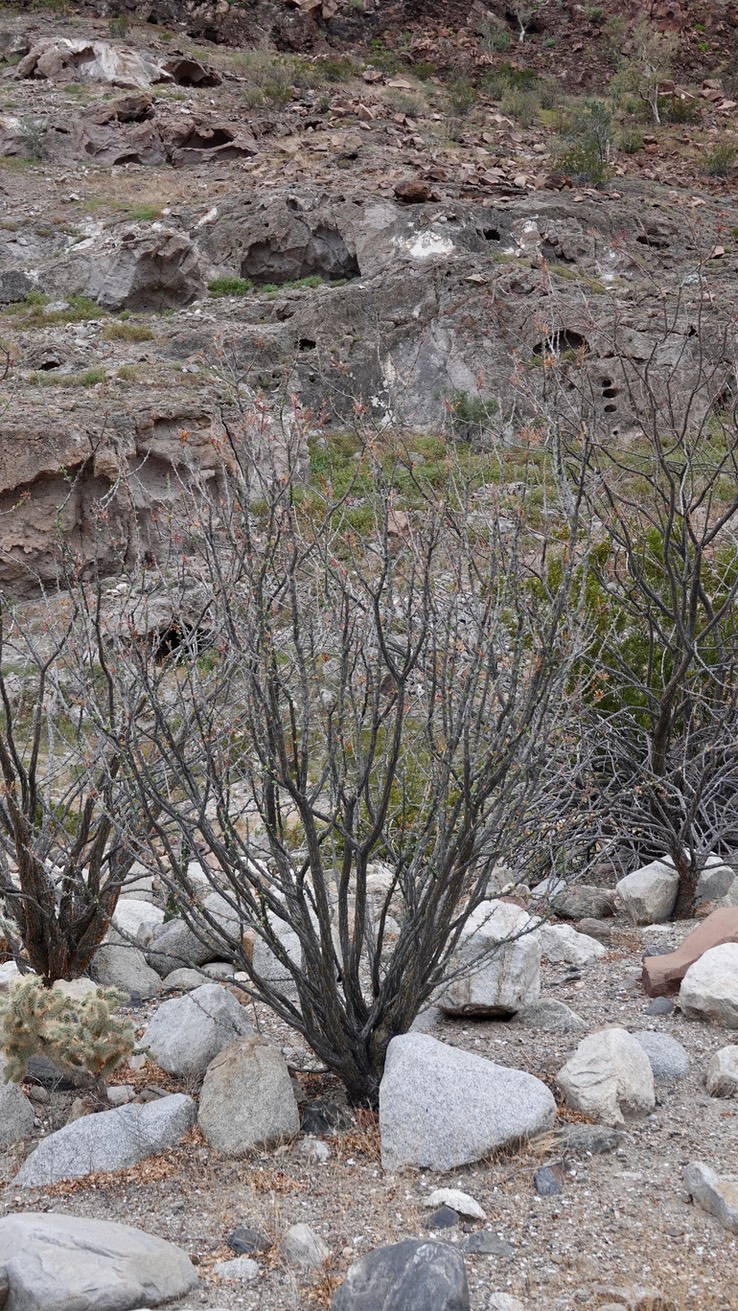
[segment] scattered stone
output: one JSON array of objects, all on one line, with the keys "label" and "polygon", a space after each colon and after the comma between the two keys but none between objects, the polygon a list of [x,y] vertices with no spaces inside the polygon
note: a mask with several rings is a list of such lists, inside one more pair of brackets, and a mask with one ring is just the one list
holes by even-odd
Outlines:
[{"label": "scattered stone", "polygon": [[534,1175],[534,1189],[539,1196],[554,1196],[563,1192],[565,1183],[565,1175],[563,1165],[557,1163],[551,1166],[544,1166],[537,1169]]},{"label": "scattered stone", "polygon": [[738,1029],[738,943],[730,943],[712,948],[704,953],[687,971],[682,982],[679,995],[679,1004],[683,1014],[691,1018],[704,1019],[731,1029]]},{"label": "scattered stone", "polygon": [[239,1256],[234,1259],[217,1262],[213,1268],[213,1272],[216,1276],[227,1279],[235,1279],[241,1282],[249,1282],[256,1278],[260,1272],[259,1264],[247,1256]]},{"label": "scattered stone", "polygon": [[198,1286],[197,1275],[187,1255],[170,1243],[127,1225],[61,1214],[28,1212],[0,1218],[0,1282],[5,1284],[8,1311],[110,1311],[127,1311],[144,1306],[152,1307],[184,1295]]},{"label": "scattered stone", "polygon": [[330,1250],[320,1237],[307,1224],[294,1224],[284,1235],[280,1244],[280,1250],[285,1259],[292,1264],[308,1269],[318,1269],[330,1258]]},{"label": "scattered stone", "polygon": [[170,972],[161,983],[162,991],[167,992],[176,991],[191,992],[203,985],[203,974],[192,968],[180,968]]},{"label": "scattered stone", "polygon": [[420,180],[412,179],[400,181],[394,185],[394,195],[401,202],[407,204],[416,204],[428,202],[433,199],[433,191],[429,184]]},{"label": "scattered stone", "polygon": [[[20,1141],[32,1132],[34,1125],[34,1109],[18,1084],[7,1082],[0,1082],[0,1147]],[[0,1070],[0,1080],[4,1078],[4,1070]]]},{"label": "scattered stone", "polygon": [[304,1137],[295,1144],[294,1154],[302,1159],[315,1164],[324,1164],[332,1158],[331,1146],[320,1138],[312,1137]]},{"label": "scattered stone", "polygon": [[156,995],[161,991],[162,985],[161,978],[150,966],[143,951],[136,947],[126,944],[105,943],[99,947],[90,963],[90,973],[95,983],[103,987],[119,989],[132,997],[148,998]]},{"label": "scattered stone", "polygon": [[679,877],[672,864],[657,860],[623,877],[616,885],[616,890],[627,913],[635,924],[648,924],[664,922],[669,919],[674,909],[678,891]]},{"label": "scattered stone", "polygon": [[559,892],[552,900],[552,908],[555,914],[565,919],[576,921],[585,919],[599,921],[613,916],[615,912],[612,895],[600,887],[584,884],[575,884]]},{"label": "scattered stone", "polygon": [[115,1107],[125,1105],[134,1100],[135,1096],[135,1090],[128,1085],[111,1085],[107,1087],[106,1093],[107,1099],[111,1106]]},{"label": "scattered stone", "polygon": [[273,1245],[271,1240],[259,1230],[249,1227],[239,1227],[230,1234],[227,1239],[228,1246],[239,1255],[249,1255],[270,1250]]},{"label": "scattered stone", "polygon": [[566,1004],[553,999],[545,998],[521,1009],[513,1019],[516,1024],[531,1030],[543,1030],[549,1032],[585,1031],[588,1027],[586,1022]]},{"label": "scattered stone", "polygon": [[471,1255],[487,1255],[499,1257],[510,1257],[514,1255],[515,1248],[493,1231],[483,1230],[470,1235],[462,1245],[462,1250]]},{"label": "scattered stone", "polygon": [[576,922],[575,926],[578,932],[596,940],[607,946],[612,942],[612,928],[611,924],[604,920],[591,918],[585,918]]},{"label": "scattered stone", "polygon": [[713,1055],[709,1063],[706,1073],[706,1087],[709,1094],[714,1097],[727,1098],[738,1097],[738,1045],[730,1045],[722,1048]]},{"label": "scattered stone", "polygon": [[215,983],[203,984],[183,997],[171,999],[161,1004],[144,1032],[140,1044],[162,1070],[179,1077],[202,1077],[213,1059],[236,1038],[251,1033],[252,1029],[243,1008],[227,989]]},{"label": "scattered stone", "polygon": [[623,1131],[600,1125],[584,1124],[573,1124],[567,1126],[563,1137],[562,1147],[566,1155],[578,1153],[585,1153],[593,1155],[603,1155],[617,1150],[625,1140],[626,1136]]},{"label": "scattered stone", "polygon": [[380,1086],[380,1128],[383,1166],[388,1171],[410,1166],[444,1171],[481,1159],[495,1149],[532,1136],[553,1127],[556,1115],[555,1102],[547,1086],[530,1074],[494,1064],[477,1055],[455,1049],[425,1034],[409,1034],[394,1038],[389,1045],[383,1079]]},{"label": "scattered stone", "polygon": [[594,938],[588,938],[567,924],[544,924],[537,930],[541,940],[543,957],[553,963],[567,962],[580,967],[606,954],[606,948]]},{"label": "scattered stone", "polygon": [[690,933],[676,950],[668,955],[647,958],[643,963],[642,983],[648,995],[654,997],[677,992],[680,984],[688,970],[708,950],[727,943],[738,943],[738,907],[716,910]]},{"label": "scattered stone", "polygon": [[573,1055],[559,1073],[558,1080],[568,1104],[602,1123],[612,1126],[623,1126],[625,1117],[646,1114],[654,1109],[655,1099],[653,1074],[647,1054],[635,1038],[620,1027],[602,1029],[582,1040]]},{"label": "scattered stone", "polygon": [[455,1210],[443,1204],[439,1209],[432,1213],[426,1222],[426,1228],[433,1230],[440,1230],[455,1227],[459,1222],[460,1216]]},{"label": "scattered stone", "polygon": [[708,1166],[699,1162],[693,1162],[684,1167],[683,1175],[686,1188],[693,1201],[710,1214],[716,1217],[724,1227],[734,1233],[738,1234],[738,1180],[721,1178]]},{"label": "scattered stone", "polygon": [[525,1311],[523,1304],[516,1298],[511,1295],[500,1292],[492,1294],[487,1303],[486,1311]]},{"label": "scattered stone", "polygon": [[666,996],[658,996],[648,1006],[644,1008],[644,1014],[650,1016],[666,1016],[672,1014],[675,1008],[675,1002]]},{"label": "scattered stone", "polygon": [[457,1189],[441,1188],[433,1191],[424,1201],[424,1205],[428,1207],[446,1206],[451,1208],[459,1215],[465,1218],[484,1221],[487,1217],[485,1212],[478,1202],[469,1195]]},{"label": "scattered stone", "polygon": [[497,900],[483,902],[469,917],[458,945],[449,963],[450,980],[435,1001],[442,1011],[453,1016],[496,1016],[513,1014],[538,998],[540,991],[541,942],[538,933],[531,931],[537,923],[522,908],[512,903]]},{"label": "scattered stone", "polygon": [[409,1311],[413,1308],[420,1308],[424,1311],[469,1311],[470,1303],[465,1267],[461,1253],[448,1243],[410,1239],[403,1242],[376,1249],[350,1266],[344,1282],[335,1294],[331,1305],[332,1311]]},{"label": "scattered stone", "polygon": [[604,1305],[598,1302],[598,1311],[622,1311],[624,1307],[629,1311],[678,1311],[677,1305],[671,1298],[667,1298],[654,1288],[638,1285],[622,1286],[596,1285],[592,1290],[592,1294],[598,1299],[609,1299]]},{"label": "scattered stone", "polygon": [[645,1051],[648,1057],[655,1080],[661,1082],[677,1080],[684,1077],[689,1072],[689,1056],[683,1045],[670,1035],[648,1031],[637,1031],[632,1035]]},{"label": "scattered stone", "polygon": [[182,1094],[172,1094],[143,1105],[134,1104],[85,1116],[44,1138],[27,1159],[13,1181],[21,1187],[46,1187],[63,1179],[78,1178],[94,1173],[124,1169],[179,1142],[195,1123],[196,1109],[194,1100]]},{"label": "scattered stone", "polygon": [[256,1149],[278,1144],[294,1137],[300,1129],[299,1112],[287,1065],[278,1049],[261,1036],[251,1035],[231,1043],[212,1061],[205,1075],[200,1098],[198,1124],[211,1146],[229,1157],[239,1158]]},{"label": "scattered stone", "polygon": [[36,289],[33,279],[21,270],[13,269],[8,269],[0,272],[0,304],[12,304],[24,301],[27,296]]}]

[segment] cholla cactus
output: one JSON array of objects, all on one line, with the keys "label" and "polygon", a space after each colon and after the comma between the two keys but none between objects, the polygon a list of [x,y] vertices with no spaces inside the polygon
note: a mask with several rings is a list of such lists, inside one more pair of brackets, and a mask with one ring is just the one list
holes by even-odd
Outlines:
[{"label": "cholla cactus", "polygon": [[5,1057],[5,1079],[18,1083],[25,1075],[29,1059],[35,1055],[45,1055],[62,1071],[87,1073],[97,1083],[102,1082],[133,1049],[134,1041],[133,1027],[127,1018],[113,1013],[126,995],[112,989],[100,989],[80,999],[71,997],[58,990],[45,988],[38,976],[23,978],[0,999],[0,1047]]}]

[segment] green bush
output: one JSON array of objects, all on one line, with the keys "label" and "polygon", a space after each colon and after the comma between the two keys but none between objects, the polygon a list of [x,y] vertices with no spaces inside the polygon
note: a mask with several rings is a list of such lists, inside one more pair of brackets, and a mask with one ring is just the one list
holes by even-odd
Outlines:
[{"label": "green bush", "polygon": [[635,154],[643,148],[644,142],[644,133],[640,128],[633,126],[626,126],[621,131],[618,138],[618,147],[627,154]]},{"label": "green bush", "polygon": [[556,167],[572,175],[575,180],[599,185],[607,178],[613,137],[613,125],[612,114],[607,104],[600,100],[588,100],[583,108],[578,106],[572,112],[567,133],[561,139],[555,157]]},{"label": "green bush", "polygon": [[724,139],[714,145],[712,149],[705,154],[702,160],[701,169],[705,176],[722,178],[730,176],[734,173],[738,159],[738,143],[732,140]]},{"label": "green bush", "polygon": [[58,988],[46,988],[36,975],[24,978],[0,998],[0,1048],[6,1057],[5,1076],[8,1081],[20,1082],[25,1076],[29,1060],[35,1056],[46,1056],[63,1073],[87,1074],[95,1082],[102,1082],[134,1048],[134,1033],[129,1019],[114,1013],[127,995],[111,989],[100,989],[82,998],[70,997]]},{"label": "green bush", "polygon": [[214,298],[245,295],[251,290],[253,285],[250,280],[235,276],[224,276],[212,280],[208,285],[209,294]]}]

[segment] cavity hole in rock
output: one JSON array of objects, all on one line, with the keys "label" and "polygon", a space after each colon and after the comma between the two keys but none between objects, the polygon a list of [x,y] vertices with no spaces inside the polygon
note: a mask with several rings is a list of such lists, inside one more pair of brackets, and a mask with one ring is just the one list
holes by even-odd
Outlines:
[{"label": "cavity hole in rock", "polygon": [[316,348],[317,344],[315,340],[308,338],[301,338],[298,343],[300,351],[310,351]]},{"label": "cavity hole in rock", "polygon": [[501,241],[501,235],[499,230],[495,228],[483,228],[482,234],[486,241]]},{"label": "cavity hole in rock", "polygon": [[618,389],[612,386],[604,386],[602,392],[603,397],[608,398],[612,398],[618,395]]},{"label": "cavity hole in rock", "polygon": [[166,627],[155,631],[150,634],[154,657],[157,661],[161,661],[179,651],[184,655],[197,656],[213,646],[213,634],[205,628],[177,623],[173,623]]},{"label": "cavity hole in rock", "polygon": [[614,404],[608,404],[604,406],[604,413],[613,413],[617,411],[617,406]]},{"label": "cavity hole in rock", "polygon": [[585,351],[589,349],[586,338],[575,331],[567,329],[555,331],[533,347],[533,354],[539,356],[550,353],[562,353],[569,350],[576,351],[584,349]]},{"label": "cavity hole in rock", "polygon": [[281,284],[316,275],[328,281],[358,278],[360,269],[355,255],[351,254],[339,231],[319,225],[303,244],[280,249],[276,243],[270,240],[256,242],[246,251],[241,263],[240,276],[251,279],[256,285]]},{"label": "cavity hole in rock", "polygon": [[656,249],[668,249],[670,243],[666,238],[657,234],[645,233],[640,233],[636,238],[637,243]]}]

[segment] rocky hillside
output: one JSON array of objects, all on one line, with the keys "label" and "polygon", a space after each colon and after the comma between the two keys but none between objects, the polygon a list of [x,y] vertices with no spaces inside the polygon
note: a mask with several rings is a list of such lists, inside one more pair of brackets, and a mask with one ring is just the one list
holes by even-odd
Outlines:
[{"label": "rocky hillside", "polygon": [[[648,367],[661,395],[684,399],[697,383],[704,407],[730,404],[737,213],[732,198],[736,113],[727,59],[735,36],[733,6],[655,6],[651,34],[663,63],[655,123],[632,65],[638,54],[631,20],[603,8],[540,4],[523,32],[525,7],[413,4],[200,4],[120,3],[3,9],[0,53],[5,60],[0,107],[0,369],[4,402],[0,423],[2,584],[23,593],[56,571],[50,525],[57,522],[82,559],[93,554],[92,507],[104,496],[116,543],[148,549],[150,514],[180,463],[182,430],[207,469],[212,440],[230,420],[234,380],[270,412],[297,411],[306,437],[355,423],[458,435],[457,417],[511,431],[537,411],[551,359],[572,376],[563,382],[616,439],[639,425],[628,371]],[[604,93],[619,66],[630,89],[596,102],[571,97],[567,85]],[[607,108],[605,138],[592,117],[593,102]]]}]

